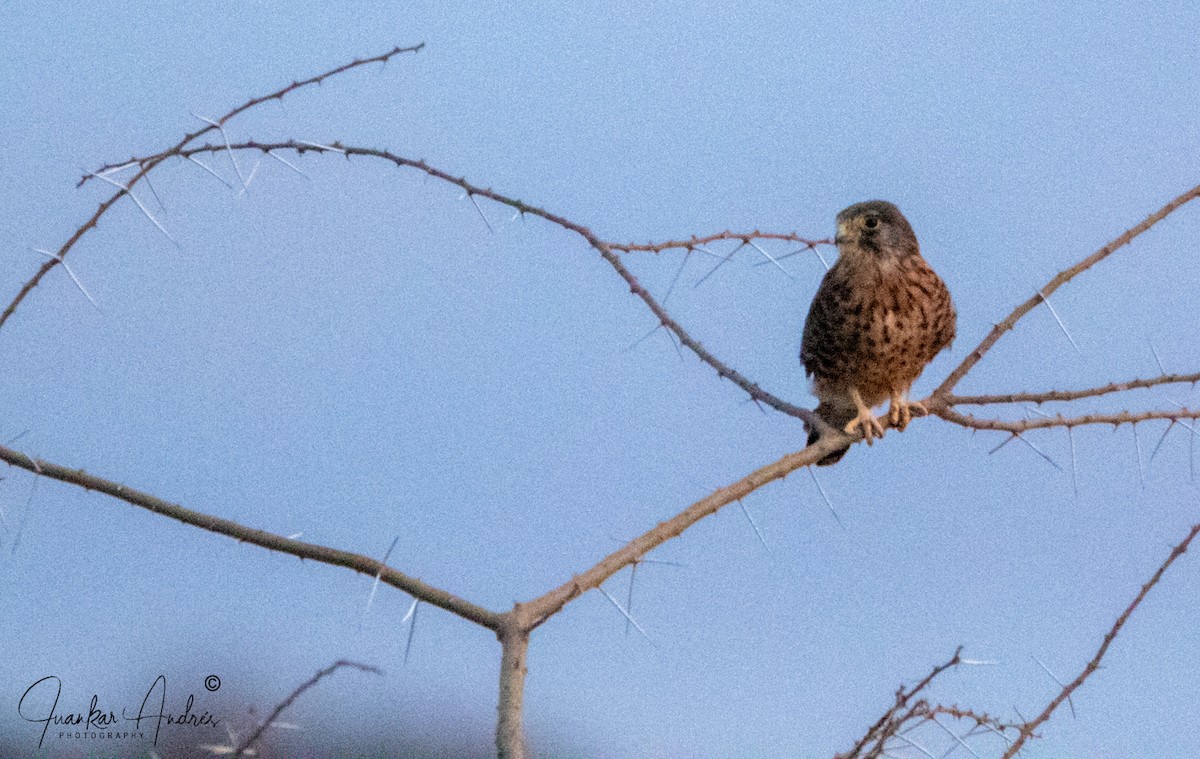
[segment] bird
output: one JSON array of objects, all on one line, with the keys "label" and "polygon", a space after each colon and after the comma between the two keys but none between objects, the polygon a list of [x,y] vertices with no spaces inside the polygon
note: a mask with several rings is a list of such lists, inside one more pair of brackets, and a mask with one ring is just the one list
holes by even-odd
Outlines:
[{"label": "bird", "polygon": [[[874,199],[849,206],[836,215],[838,260],[826,273],[814,297],[804,325],[800,360],[819,402],[815,412],[826,424],[851,434],[859,430],[869,445],[885,431],[871,409],[889,399],[888,425],[904,430],[914,414],[927,415],[925,407],[906,398],[912,384],[937,354],[951,345],[956,333],[956,310],[945,283],[923,258],[912,226],[894,203]],[[849,448],[849,444],[823,457],[816,464],[826,466],[839,462]],[[820,439],[816,426],[810,424],[808,445]]]}]

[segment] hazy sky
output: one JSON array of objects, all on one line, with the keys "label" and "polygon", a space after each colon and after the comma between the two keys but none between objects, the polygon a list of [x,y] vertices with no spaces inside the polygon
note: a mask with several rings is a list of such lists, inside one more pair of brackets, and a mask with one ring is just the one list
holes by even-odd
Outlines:
[{"label": "hazy sky", "polygon": [[[83,169],[158,151],[249,98],[355,58],[422,41],[427,48],[260,107],[229,123],[232,139],[299,139],[386,148],[563,215],[614,241],[658,240],[735,229],[831,236],[835,213],[852,202],[881,197],[899,204],[958,303],[959,339],[916,384],[923,395],[1005,315],[1052,277],[1200,180],[1200,12],[1194,3],[771,3],[507,4],[37,3],[11,0],[0,14],[0,300],[6,304],[44,259],[31,248],[58,249],[112,188],[75,185]],[[380,557],[397,537],[391,565],[497,611],[539,595],[717,487],[804,445],[797,420],[760,410],[693,356],[678,354],[647,310],[582,239],[439,183],[377,161],[290,155],[307,179],[268,159],[242,194],[182,160],[164,164],[138,194],[179,244],[176,248],[126,199],[67,259],[100,310],[56,269],[0,332],[0,439],[19,449],[257,528]],[[768,547],[735,504],[657,550],[638,571],[632,612],[651,640],[638,636],[602,595],[590,592],[533,634],[525,724],[542,755],[625,757],[817,757],[848,749],[892,701],[897,684],[916,681],[961,645],[971,658],[996,662],[946,675],[931,696],[1013,719],[1040,711],[1064,681],[1079,673],[1118,614],[1198,516],[1187,432],[1177,425],[1150,461],[1166,423],[1076,430],[1073,446],[1061,429],[1027,436],[1061,471],[1018,440],[989,455],[1003,437],[924,420],[819,472],[840,526],[804,470],[744,501]],[[263,754],[372,747],[485,756],[491,751],[499,648],[490,632],[423,605],[406,665],[410,597],[383,587],[368,609],[370,578],[250,547],[72,487],[0,470],[0,730],[17,749],[33,751],[39,728],[16,714],[24,690],[48,674],[61,678],[63,708],[86,709],[89,700],[135,709],[157,675],[167,677],[169,707],[194,693],[223,725],[174,734],[173,741],[213,744],[339,657],[379,666],[384,677],[341,671],[302,698],[286,718],[301,729],[271,733]],[[1161,373],[1196,371],[1198,207],[1187,207],[1052,298],[1077,351],[1045,307],[1033,311],[962,384],[964,393],[1073,388]],[[1184,756],[1195,748],[1199,566],[1185,556],[1137,613],[1098,672],[1050,722],[1025,756]],[[784,260],[790,278],[747,249],[696,288],[713,261],[693,255],[666,305],[711,350],[777,395],[812,405],[797,356],[803,319],[824,269],[812,252]],[[662,298],[681,265],[679,251],[625,258],[645,285]],[[1109,410],[1200,403],[1200,393],[1185,385],[1086,405]],[[53,757],[142,748],[143,742],[46,738]],[[930,727],[913,738],[938,757],[954,740]],[[1004,743],[990,734],[967,741],[980,756],[999,755]],[[235,184],[227,155],[205,163]],[[628,569],[604,587],[624,601]],[[763,244],[776,257],[796,246]]]}]

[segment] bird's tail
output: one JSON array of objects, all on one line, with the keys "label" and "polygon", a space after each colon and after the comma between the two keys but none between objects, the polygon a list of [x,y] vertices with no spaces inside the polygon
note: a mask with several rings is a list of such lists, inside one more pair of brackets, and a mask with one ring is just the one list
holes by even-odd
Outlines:
[{"label": "bird's tail", "polygon": [[[829,425],[841,431],[856,415],[856,408],[822,401],[815,410],[816,414]],[[816,462],[818,466],[827,466],[837,463],[849,449],[849,445],[835,450]],[[817,441],[820,436],[816,428],[810,428],[806,445],[811,445]]]}]

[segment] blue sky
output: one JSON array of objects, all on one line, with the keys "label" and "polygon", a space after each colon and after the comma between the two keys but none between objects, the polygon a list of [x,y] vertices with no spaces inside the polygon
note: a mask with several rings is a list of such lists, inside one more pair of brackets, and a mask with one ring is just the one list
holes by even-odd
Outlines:
[{"label": "blue sky", "polygon": [[[986,10],[953,3],[600,4],[340,5],[89,3],[56,8],[17,0],[0,19],[0,287],[5,303],[43,260],[31,248],[58,248],[109,193],[94,183],[75,190],[81,169],[156,151],[250,97],[356,57],[423,40],[427,48],[254,110],[229,125],[235,139],[301,139],[386,148],[571,218],[613,241],[659,240],[734,228],[830,236],[836,211],[860,199],[889,198],[903,209],[959,306],[959,339],[916,384],[925,393],[1004,316],[1051,277],[1199,181],[1200,12],[1191,3],[992,4]],[[804,445],[797,421],[760,410],[660,332],[631,348],[655,323],[598,255],[570,233],[481,201],[493,233],[456,189],[377,162],[306,156],[295,160],[310,180],[267,160],[243,196],[188,163],[167,163],[153,177],[176,248],[126,201],[68,259],[101,308],[93,308],[61,269],[51,274],[0,333],[0,437],[21,450],[259,528],[380,557],[397,536],[392,565],[498,611],[542,593],[715,488]],[[1077,496],[1067,436],[1059,430],[1029,436],[1064,472],[1017,441],[988,456],[1002,438],[925,420],[818,473],[843,525],[833,519],[806,471],[746,499],[768,549],[734,506],[657,550],[639,571],[633,613],[653,642],[631,633],[604,596],[591,592],[533,634],[525,716],[533,746],[546,755],[625,757],[826,756],[848,748],[889,704],[898,683],[915,681],[962,644],[970,657],[999,663],[947,675],[933,695],[1009,717],[1037,712],[1058,690],[1038,661],[1066,680],[1080,671],[1119,612],[1197,518],[1186,433],[1177,426],[1149,463],[1165,423],[1076,431]],[[207,702],[232,724],[266,708],[331,660],[349,658],[382,667],[385,677],[338,672],[289,713],[301,730],[272,736],[270,748],[396,746],[488,755],[500,648],[488,632],[424,606],[405,665],[407,596],[383,588],[368,611],[369,579],[247,546],[12,469],[0,473],[0,580],[6,617],[0,636],[0,730],[25,747],[32,727],[15,715],[21,692],[48,673],[64,679],[64,701],[136,703],[158,673],[181,695],[215,672],[224,684]],[[964,393],[1082,387],[1160,372],[1197,370],[1194,251],[1200,211],[1187,207],[1053,297],[1078,352],[1043,307],[1031,313],[961,385]],[[1077,717],[1058,713],[1026,756],[1183,756],[1200,713],[1193,639],[1197,566],[1185,557],[1151,596],[1074,701]],[[811,253],[786,259],[791,279],[746,251],[696,288],[709,264],[693,258],[667,307],[708,348],[779,396],[812,405],[797,359],[802,321],[824,268]],[[675,252],[627,257],[643,283],[661,298],[682,260]],[[1187,385],[1086,406],[1116,409],[1200,402]],[[981,755],[999,755],[1003,744],[987,735],[969,744]],[[63,739],[52,755],[72,756],[96,745]],[[604,586],[623,595],[628,570]],[[231,181],[226,157],[208,163]]]}]

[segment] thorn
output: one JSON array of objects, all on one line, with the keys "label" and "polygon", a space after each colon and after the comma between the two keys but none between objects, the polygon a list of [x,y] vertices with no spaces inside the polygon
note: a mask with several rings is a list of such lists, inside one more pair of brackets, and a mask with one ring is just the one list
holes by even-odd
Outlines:
[{"label": "thorn", "polygon": [[247,182],[243,175],[235,157],[228,134],[222,124],[202,116],[197,115],[193,112],[193,116],[209,124],[218,130],[224,141],[229,158],[242,185],[243,189],[247,187]]},{"label": "thorn", "polygon": [[762,248],[751,240],[747,239],[745,242],[758,251],[790,279],[794,280],[794,277],[781,266],[779,262]]},{"label": "thorn", "polygon": [[1015,437],[1019,438],[1024,443],[1037,453],[1049,463],[1061,472],[1063,471],[1061,467],[1046,454],[1043,452],[1019,433],[1014,433]]},{"label": "thorn", "polygon": [[406,665],[408,661],[415,633],[415,628],[417,620],[417,612],[419,604],[419,599],[414,599],[413,603],[401,624],[411,617],[411,623],[408,637],[407,638],[403,663]]},{"label": "thorn", "polygon": [[142,175],[155,200],[164,214],[167,212],[165,205],[161,200],[150,179],[149,173]]},{"label": "thorn", "polygon": [[723,259],[724,257],[718,254],[711,251],[704,247],[699,245],[695,245],[690,248],[710,256],[711,257],[719,259]]},{"label": "thorn", "polygon": [[1011,745],[1011,741],[1002,731],[998,730],[993,726],[985,722],[981,725],[1001,738],[1007,745]]},{"label": "thorn", "polygon": [[[1032,656],[1033,660],[1041,666],[1044,671],[1062,688],[1065,690],[1067,686],[1043,663],[1035,656]],[[1068,695],[1067,698],[1068,704],[1074,719],[1076,715],[1070,695]]]},{"label": "thorn", "polygon": [[1018,436],[1017,433],[1010,433],[1010,436],[1003,441],[988,452],[988,455],[991,455],[997,452],[1007,445],[1012,440]]},{"label": "thorn", "polygon": [[743,513],[753,529],[760,542],[769,553],[770,549],[757,524],[742,500],[738,499],[737,503],[738,503]]},{"label": "thorn", "polygon": [[[634,561],[631,566],[630,578],[626,606],[627,610],[632,611],[632,606],[634,589],[637,569],[640,561]],[[631,627],[631,619],[626,619],[625,635],[628,635]]]},{"label": "thorn", "polygon": [[978,759],[982,758],[973,750],[958,736],[952,731],[937,720],[936,717],[930,717],[930,720],[936,725],[941,728],[948,734],[960,745]]},{"label": "thorn", "polygon": [[1161,359],[1152,342],[1147,339],[1147,343],[1154,357],[1160,372],[1160,374],[1165,375],[1167,374]]},{"label": "thorn", "polygon": [[672,293],[679,279],[681,274],[689,259],[693,249],[688,248],[685,253],[680,265],[675,274],[662,300],[664,306]]},{"label": "thorn", "polygon": [[629,352],[646,340],[658,330],[663,327],[662,323],[660,322],[648,332],[625,348],[623,352]]},{"label": "thorn", "polygon": [[724,257],[707,273],[693,286],[697,288],[727,262],[745,245],[744,241],[731,251],[728,255]]},{"label": "thorn", "polygon": [[90,172],[85,172],[92,176],[121,189],[127,196],[131,198],[143,213],[155,226],[169,240],[178,248],[180,247],[178,242],[173,238],[165,228],[149,211],[137,196],[133,194],[130,188],[105,176],[98,175]]},{"label": "thorn", "polygon": [[225,180],[211,168],[192,155],[188,155],[184,157],[199,166],[214,177],[232,191],[233,186]]},{"label": "thorn", "polygon": [[1138,435],[1136,423],[1132,424],[1133,436],[1135,447],[1139,481],[1141,489],[1145,490],[1145,485],[1143,459],[1139,435]]},{"label": "thorn", "polygon": [[1168,434],[1175,425],[1177,420],[1171,420],[1154,448],[1150,457],[1149,462],[1152,463]]},{"label": "thorn", "polygon": [[31,249],[56,261],[61,264],[72,280],[80,291],[97,310],[102,312],[100,308],[96,302],[73,271],[61,256],[44,249],[36,248]]},{"label": "thorn", "polygon": [[392,552],[398,542],[399,536],[397,535],[385,553],[374,579],[364,611],[360,620],[360,628],[370,610],[381,582],[381,578],[383,571]]},{"label": "thorn", "polygon": [[1046,304],[1052,315],[1067,338],[1078,354],[1082,355],[1082,352],[1067,329],[1064,323],[1044,293],[1039,290],[1037,294],[1041,298],[1042,302]]},{"label": "thorn", "polygon": [[597,590],[606,597],[639,633],[649,642],[653,645],[653,642],[646,632],[632,617],[627,610],[622,607],[611,595],[600,586],[597,586]]},{"label": "thorn", "polygon": [[246,178],[244,187],[239,191],[238,196],[241,197],[246,194],[250,185],[254,179],[258,169],[261,165],[261,159],[257,159],[255,165],[254,165]]},{"label": "thorn", "polygon": [[1073,435],[1073,428],[1068,425],[1067,430],[1069,441],[1072,460],[1072,471],[1071,471],[1074,496],[1078,498],[1079,492],[1078,488],[1077,465],[1076,450]]},{"label": "thorn", "polygon": [[407,611],[400,621],[399,624],[403,625],[405,623],[415,615],[416,611],[416,607],[420,599],[414,598]]},{"label": "thorn", "polygon": [[280,156],[276,155],[271,151],[266,151],[266,154],[283,164],[307,180],[310,179],[306,174],[290,162]]},{"label": "thorn", "polygon": [[832,515],[840,528],[844,530],[846,529],[819,480],[815,471],[814,467],[810,466],[806,468],[824,501],[829,511]]},{"label": "thorn", "polygon": [[927,750],[919,744],[902,734],[898,733],[894,736],[896,737],[912,746],[918,750],[923,754],[930,759],[937,759]]},{"label": "thorn", "polygon": [[648,558],[642,557],[644,558],[639,559],[637,563],[642,564],[656,564],[682,568],[687,566],[678,562],[663,560]]},{"label": "thorn", "polygon": [[810,247],[816,255],[826,271],[830,270],[830,264],[829,264],[816,246],[810,246]]},{"label": "thorn", "polygon": [[1018,709],[1014,706],[1012,706],[1013,710],[1021,721],[1023,725],[1028,725],[1029,722]]},{"label": "thorn", "polygon": [[1195,459],[1194,455],[1195,449],[1196,431],[1193,427],[1192,433],[1189,437],[1189,469],[1190,481],[1194,483],[1195,481]]},{"label": "thorn", "polygon": [[1052,417],[1048,414],[1035,407],[1023,406],[1023,410],[1028,413],[1032,413],[1039,416],[1043,418],[1050,418]]},{"label": "thorn", "polygon": [[304,140],[295,140],[297,143],[308,146],[315,149],[339,153],[345,155],[346,151],[338,147]]},{"label": "thorn", "polygon": [[483,221],[489,232],[494,234],[494,230],[482,210],[475,198],[474,193],[468,192],[467,195],[477,211],[480,217]]},{"label": "thorn", "polygon": [[760,261],[753,264],[754,267],[758,267],[767,265],[773,262],[780,262],[789,258],[800,254],[809,249],[806,247],[802,247],[784,254],[776,257],[770,261]]},{"label": "thorn", "polygon": [[684,356],[680,345],[677,341],[676,336],[672,331],[668,329],[667,334],[670,339],[671,343],[675,350],[680,361],[684,362]]}]

